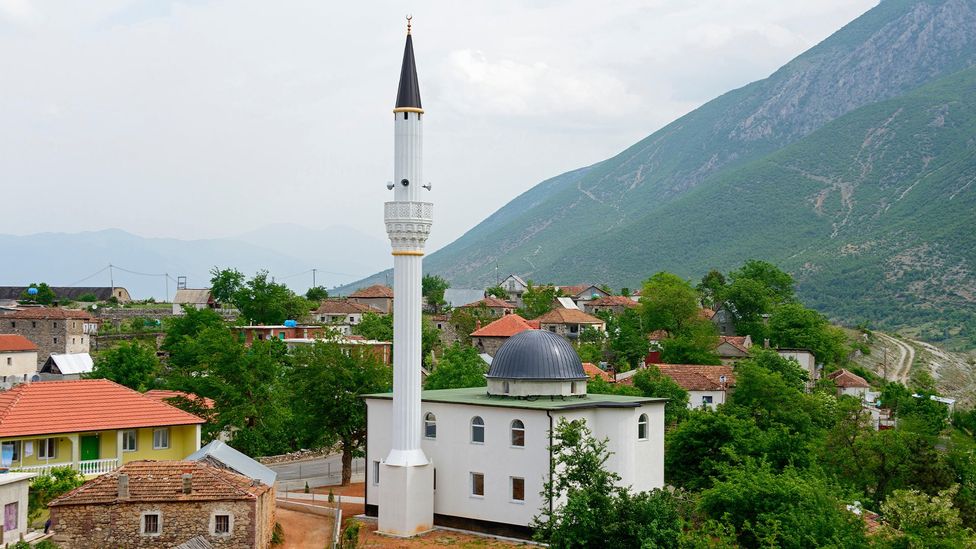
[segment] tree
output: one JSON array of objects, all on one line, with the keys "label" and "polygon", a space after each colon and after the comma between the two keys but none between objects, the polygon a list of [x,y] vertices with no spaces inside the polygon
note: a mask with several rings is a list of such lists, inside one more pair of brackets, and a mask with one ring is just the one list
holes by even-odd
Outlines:
[{"label": "tree", "polygon": [[317,341],[312,345],[301,346],[293,352],[293,369],[290,379],[296,395],[296,414],[299,424],[303,426],[305,439],[310,444],[326,445],[336,441],[340,442],[342,454],[342,485],[348,485],[351,478],[353,457],[361,455],[366,439],[366,405],[360,395],[389,391],[392,387],[392,369],[379,361],[370,353],[346,355],[335,341]]},{"label": "tree", "polygon": [[766,293],[774,303],[779,304],[790,302],[795,298],[794,281],[791,275],[783,271],[773,264],[765,261],[750,259],[738,270],[730,273],[729,277],[733,283],[738,280],[750,279],[761,283],[766,289]]},{"label": "tree", "polygon": [[494,297],[505,300],[508,300],[509,296],[507,290],[500,286],[494,286],[486,289],[485,292],[486,297]]},{"label": "tree", "polygon": [[450,283],[439,275],[428,275],[423,275],[422,282],[422,296],[427,299],[427,304],[434,309],[435,312],[439,312],[446,303],[444,299],[444,293],[450,287]]},{"label": "tree", "polygon": [[769,335],[771,343],[776,347],[803,348],[811,350],[819,362],[826,364],[838,364],[846,359],[849,349],[846,343],[847,337],[843,331],[830,325],[827,319],[821,314],[798,303],[786,303],[775,308],[769,318]]},{"label": "tree", "polygon": [[283,323],[287,319],[299,320],[306,317],[313,306],[307,299],[296,295],[283,284],[270,281],[268,271],[260,271],[253,277],[245,281],[243,276],[240,272],[230,269],[218,270],[212,270],[211,289],[212,294],[217,301],[232,303],[246,320],[253,323],[274,325]]},{"label": "tree", "polygon": [[215,301],[222,303],[234,303],[237,294],[243,286],[245,279],[244,274],[235,269],[221,269],[215,267],[210,270],[211,277],[211,294]]},{"label": "tree", "polygon": [[326,288],[322,286],[315,286],[308,289],[305,295],[306,299],[313,302],[320,302],[330,297]]},{"label": "tree", "polygon": [[688,407],[689,397],[688,393],[671,378],[662,374],[656,366],[652,365],[648,368],[641,370],[634,375],[633,384],[645,397],[664,398],[668,399],[665,405],[665,420],[668,425],[674,425],[688,416],[689,411]]},{"label": "tree", "polygon": [[641,326],[642,320],[638,312],[628,309],[619,315],[608,315],[607,329],[609,336],[609,347],[613,354],[616,362],[624,362],[634,369],[643,364],[649,349],[649,341]]},{"label": "tree", "polygon": [[424,385],[425,389],[443,389],[487,386],[485,375],[487,371],[486,364],[477,351],[473,347],[456,344],[446,349],[433,372],[427,378]]},{"label": "tree", "polygon": [[809,378],[807,371],[803,369],[795,359],[789,358],[785,358],[775,351],[756,346],[750,348],[750,357],[740,362],[740,364],[748,362],[748,363],[759,367],[769,372],[774,372],[779,374],[788,385],[800,391],[803,391]]},{"label": "tree", "polygon": [[476,330],[479,324],[484,325],[497,319],[485,304],[482,303],[474,307],[464,307],[456,308],[452,311],[449,322],[454,329],[459,341],[465,345],[470,345],[471,341],[470,334]]},{"label": "tree", "polygon": [[108,379],[137,391],[144,392],[155,387],[160,373],[160,365],[154,349],[133,340],[132,342],[123,342],[98,354],[91,374],[87,377]]},{"label": "tree", "polygon": [[752,420],[709,411],[692,411],[688,418],[667,435],[665,447],[665,474],[668,483],[691,490],[700,490],[712,486],[714,479],[728,466],[740,463],[743,457],[762,455],[764,445],[761,432]]},{"label": "tree", "polygon": [[523,307],[518,309],[518,314],[527,319],[534,319],[552,310],[554,306],[555,300],[562,293],[559,289],[552,285],[538,286],[529,281],[527,284],[527,289],[522,296]]},{"label": "tree", "polygon": [[663,363],[682,364],[693,364],[716,365],[722,363],[716,352],[719,341],[716,327],[712,322],[702,319],[696,319],[687,323],[682,330],[661,341],[661,359]]},{"label": "tree", "polygon": [[727,284],[725,276],[720,272],[713,269],[705,275],[696,287],[703,306],[714,308],[720,304],[720,300]]},{"label": "tree", "polygon": [[362,336],[369,340],[386,341],[393,341],[393,314],[364,313],[359,324],[353,326],[352,330],[354,334]]},{"label": "tree", "polygon": [[[33,302],[44,305],[49,305],[56,301],[57,297],[54,291],[44,282],[39,283],[33,283],[25,290],[20,294],[20,300]],[[37,293],[31,293],[31,289],[35,289]]]},{"label": "tree", "polygon": [[889,539],[892,546],[903,547],[970,547],[974,541],[971,531],[963,528],[958,509],[953,506],[953,500],[960,488],[957,484],[933,496],[914,490],[896,490],[885,500],[880,509],[886,523],[881,535]]},{"label": "tree", "polygon": [[651,277],[644,283],[640,299],[641,310],[644,320],[643,327],[646,332],[657,330],[665,330],[673,334],[683,330],[693,321],[699,317],[698,294],[689,282],[671,273],[665,272],[659,272]]},{"label": "tree", "polygon": [[28,497],[28,516],[30,521],[36,520],[47,507],[50,501],[82,485],[85,481],[84,476],[78,471],[69,466],[52,467],[48,474],[41,475],[32,479]]},{"label": "tree", "polygon": [[771,313],[776,306],[791,302],[795,299],[792,276],[770,263],[756,260],[748,260],[740,269],[729,273],[730,282],[720,296],[721,301],[728,304],[733,315],[737,332],[741,335],[750,334],[756,342],[763,340],[767,332],[763,316]]}]

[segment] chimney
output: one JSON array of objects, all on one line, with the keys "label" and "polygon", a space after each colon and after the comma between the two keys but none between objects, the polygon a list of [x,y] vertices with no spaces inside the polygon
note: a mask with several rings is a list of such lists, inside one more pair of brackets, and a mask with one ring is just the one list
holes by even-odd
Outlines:
[{"label": "chimney", "polygon": [[118,499],[129,499],[129,478],[128,474],[124,473],[120,473],[118,476]]},{"label": "chimney", "polygon": [[192,494],[192,479],[193,477],[191,473],[183,473],[182,476],[182,494]]}]

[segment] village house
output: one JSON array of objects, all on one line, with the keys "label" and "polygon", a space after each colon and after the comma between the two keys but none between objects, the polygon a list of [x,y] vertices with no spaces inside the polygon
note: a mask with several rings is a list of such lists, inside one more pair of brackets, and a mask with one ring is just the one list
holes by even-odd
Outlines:
[{"label": "village house", "polygon": [[460,309],[465,309],[469,310],[478,309],[482,309],[486,310],[489,316],[498,317],[514,313],[516,308],[514,304],[509,302],[492,296],[488,296],[474,302],[461,306]]},{"label": "village house", "polygon": [[519,307],[523,306],[522,298],[523,294],[528,290],[528,285],[522,278],[517,275],[512,274],[499,283],[499,286],[504,289],[508,296],[508,301],[515,303]]},{"label": "village house", "polygon": [[388,314],[392,313],[393,309],[394,294],[392,288],[378,284],[357,290],[349,295],[349,299],[354,302],[373,307],[383,313]]},{"label": "village house", "polygon": [[869,383],[862,377],[846,369],[841,369],[830,373],[825,378],[831,380],[836,387],[838,396],[845,395],[852,396],[862,400],[873,400]]},{"label": "village house", "polygon": [[[75,301],[93,296],[96,301],[109,301],[114,299],[120,303],[129,303],[132,299],[127,289],[120,287],[50,287],[58,301]],[[27,290],[28,286],[0,286],[0,300],[19,300]]]},{"label": "village house", "polygon": [[450,346],[460,341],[455,325],[451,321],[451,316],[448,314],[438,314],[429,316],[430,321],[439,331],[439,338],[441,343],[446,346]]},{"label": "village house", "polygon": [[716,310],[712,311],[708,318],[716,327],[720,335],[725,336],[735,336],[736,334],[734,323],[734,319],[730,311],[725,305],[721,305]]},{"label": "village house", "polygon": [[[375,340],[369,340],[362,336],[356,335],[348,335],[335,338],[331,340],[338,344],[347,357],[355,353],[359,356],[363,356],[368,353],[384,364],[389,365],[392,363],[392,342]],[[289,351],[303,345],[313,345],[318,339],[306,338],[287,338],[283,340]]]},{"label": "village house", "polygon": [[0,475],[0,505],[3,509],[3,528],[0,535],[0,542],[6,547],[16,543],[21,539],[29,542],[41,536],[37,535],[29,535],[28,509],[29,503],[28,496],[31,479],[37,476],[37,473],[15,472],[8,472]]},{"label": "village house", "polygon": [[538,329],[540,325],[537,321],[528,321],[514,313],[502,317],[482,327],[480,326],[470,334],[472,344],[479,352],[493,356],[510,337],[529,329]]},{"label": "village house", "polygon": [[585,373],[591,380],[598,379],[611,383],[616,381],[614,373],[607,371],[592,363],[584,362],[583,367]]},{"label": "village house", "polygon": [[88,311],[58,308],[38,307],[29,307],[0,314],[0,333],[23,335],[38,346],[37,359],[37,366],[43,365],[52,353],[68,354],[89,352],[91,335],[96,331],[92,326],[97,326],[97,322]]},{"label": "village house", "polygon": [[724,364],[732,363],[738,360],[749,356],[749,350],[753,344],[751,336],[748,335],[744,336],[719,336],[719,342],[715,349],[715,352]]},{"label": "village house", "polygon": [[313,321],[327,324],[339,334],[348,335],[352,334],[352,327],[359,324],[366,313],[385,314],[380,310],[368,305],[347,299],[325,299],[312,314]]},{"label": "village house", "polygon": [[808,378],[807,388],[811,390],[820,376],[820,371],[816,364],[815,355],[809,349],[793,348],[777,348],[776,351],[781,357],[793,360],[797,362],[803,370],[807,372]]},{"label": "village house", "polygon": [[39,370],[39,378],[44,381],[55,380],[74,380],[81,379],[84,375],[92,372],[94,366],[92,358],[89,353],[76,353],[74,354],[51,354]]},{"label": "village house", "polygon": [[188,289],[182,288],[177,290],[172,303],[172,311],[173,315],[184,315],[184,306],[198,310],[207,309],[218,309],[219,305],[213,297],[210,289]]},{"label": "village house", "polygon": [[630,298],[625,296],[608,296],[583,302],[584,312],[592,315],[601,312],[610,312],[616,315],[620,315],[629,309],[635,309],[639,307],[639,304]]},{"label": "village house", "polygon": [[587,302],[611,296],[608,292],[595,285],[587,284],[578,284],[580,285],[562,286],[557,286],[557,288],[563,295],[572,299],[581,310],[585,310],[585,306]]},{"label": "village house", "polygon": [[51,526],[54,542],[73,549],[99,549],[108,547],[124,549],[172,547],[199,535],[215,548],[245,548],[264,549],[269,547],[275,522],[274,490],[271,486],[227,468],[213,465],[203,460],[160,461],[147,460],[130,462],[116,470],[96,478],[50,502]]},{"label": "village house", "polygon": [[204,420],[170,405],[154,400],[128,388],[104,379],[70,381],[51,381],[19,385],[0,394],[0,444],[3,466],[23,471],[45,473],[58,466],[69,466],[87,475],[98,475],[112,470],[124,463],[142,459],[181,459],[200,447],[200,427]]},{"label": "village house", "polygon": [[689,393],[688,408],[693,409],[706,407],[715,410],[717,406],[726,402],[729,390],[735,385],[735,377],[732,366],[723,365],[655,364],[661,373],[670,378]]},{"label": "village house", "polygon": [[330,333],[328,328],[316,325],[300,325],[292,321],[285,321],[284,325],[253,325],[237,327],[240,336],[245,344],[249,346],[256,340],[264,340],[277,339],[281,340],[292,339],[318,339],[326,336]]},{"label": "village house", "polygon": [[37,370],[37,358],[38,348],[36,344],[21,335],[13,334],[0,334],[0,381],[0,388],[6,389],[16,384],[29,382]]},{"label": "village house", "polygon": [[606,323],[601,319],[585,313],[577,309],[555,308],[535,319],[539,324],[541,329],[549,331],[570,339],[576,339],[586,326],[601,331],[606,331]]}]

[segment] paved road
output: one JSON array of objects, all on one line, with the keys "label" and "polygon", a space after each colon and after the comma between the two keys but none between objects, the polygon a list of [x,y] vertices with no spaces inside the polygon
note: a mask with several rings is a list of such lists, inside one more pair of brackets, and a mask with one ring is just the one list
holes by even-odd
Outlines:
[{"label": "paved road", "polygon": [[[303,489],[306,481],[310,488],[322,486],[335,485],[341,484],[341,455],[336,454],[322,458],[299,462],[269,465],[278,475],[277,479],[278,489],[291,491]],[[353,461],[353,467],[352,482],[360,482],[364,480],[365,472],[365,459],[356,457]]]}]

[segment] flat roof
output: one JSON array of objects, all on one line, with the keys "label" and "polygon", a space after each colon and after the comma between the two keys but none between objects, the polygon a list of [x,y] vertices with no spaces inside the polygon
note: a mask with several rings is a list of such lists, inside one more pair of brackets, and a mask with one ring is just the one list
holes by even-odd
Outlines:
[{"label": "flat roof", "polygon": [[[0,473],[0,485],[4,485],[22,481],[27,481],[38,476],[38,473],[28,472],[7,472],[5,473]],[[15,469],[17,468],[13,467],[11,468]]]},{"label": "flat roof", "polygon": [[[643,404],[667,402],[666,398],[637,397],[620,395],[590,394],[583,396],[555,397],[543,396],[532,398],[497,396],[488,396],[486,387],[456,389],[428,390],[422,392],[422,401],[466,405],[545,410],[566,410],[586,408],[608,408],[637,407]],[[365,399],[380,399],[391,400],[393,396],[392,392],[363,395]]]}]

